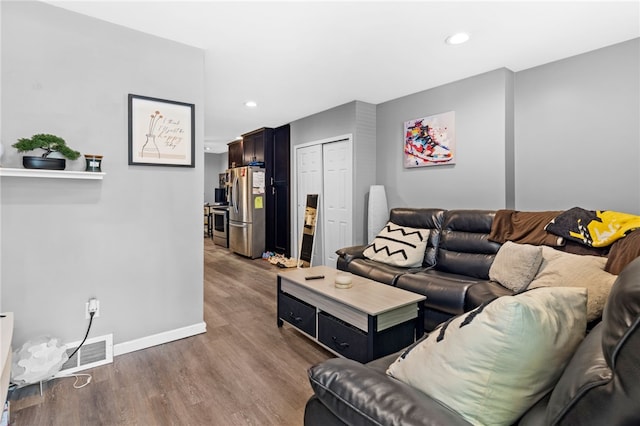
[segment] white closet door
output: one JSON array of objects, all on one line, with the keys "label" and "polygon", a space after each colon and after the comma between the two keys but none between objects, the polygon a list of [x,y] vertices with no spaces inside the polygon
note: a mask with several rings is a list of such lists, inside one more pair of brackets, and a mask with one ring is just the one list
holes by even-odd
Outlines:
[{"label": "white closet door", "polygon": [[296,158],[296,177],[297,189],[296,199],[297,229],[295,230],[298,247],[295,247],[295,257],[299,257],[299,247],[305,211],[307,194],[319,194],[319,199],[318,218],[314,242],[314,248],[312,260],[312,266],[323,265],[322,248],[322,233],[323,227],[322,223],[323,219],[322,208],[323,202],[322,171],[322,145],[313,145],[308,147],[297,149]]},{"label": "white closet door", "polygon": [[324,226],[324,265],[336,268],[337,257],[335,253],[337,249],[352,245],[352,176],[353,172],[350,145],[347,140],[322,144],[324,192],[322,202],[324,217],[320,217]]}]

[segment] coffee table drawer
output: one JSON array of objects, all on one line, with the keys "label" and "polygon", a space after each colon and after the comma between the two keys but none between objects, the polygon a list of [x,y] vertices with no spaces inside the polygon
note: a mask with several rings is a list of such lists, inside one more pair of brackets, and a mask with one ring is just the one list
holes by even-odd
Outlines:
[{"label": "coffee table drawer", "polygon": [[324,312],[318,313],[318,340],[326,346],[342,356],[361,362],[368,362],[367,351],[367,334],[356,328]]},{"label": "coffee table drawer", "polygon": [[282,320],[286,321],[311,336],[316,338],[316,324],[315,319],[316,311],[315,307],[297,299],[284,293],[278,293],[278,315]]}]

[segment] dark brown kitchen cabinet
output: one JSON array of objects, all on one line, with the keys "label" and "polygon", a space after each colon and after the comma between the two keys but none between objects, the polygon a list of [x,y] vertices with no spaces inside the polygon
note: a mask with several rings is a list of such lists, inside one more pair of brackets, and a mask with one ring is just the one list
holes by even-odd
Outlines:
[{"label": "dark brown kitchen cabinet", "polygon": [[273,137],[265,141],[265,165],[266,171],[265,175],[267,187],[265,216],[266,220],[266,250],[283,254],[289,257],[291,253],[290,246],[290,228],[291,224],[290,215],[290,126],[286,124],[273,130]]},{"label": "dark brown kitchen cabinet", "polygon": [[228,143],[228,167],[231,168],[238,167],[243,165],[243,140],[237,140],[232,142]]},{"label": "dark brown kitchen cabinet", "polygon": [[249,165],[250,163],[265,162],[265,147],[273,137],[273,129],[269,128],[263,128],[243,135],[243,165]]}]

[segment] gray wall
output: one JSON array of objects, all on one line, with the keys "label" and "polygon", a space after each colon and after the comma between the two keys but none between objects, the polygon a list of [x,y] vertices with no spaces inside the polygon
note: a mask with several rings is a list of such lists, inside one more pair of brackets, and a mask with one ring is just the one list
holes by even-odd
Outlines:
[{"label": "gray wall", "polygon": [[377,108],[375,105],[362,102],[356,102],[356,125],[354,139],[354,176],[353,187],[355,196],[354,213],[354,244],[361,244],[367,243],[368,203],[369,190],[370,186],[377,183],[376,168],[376,161],[377,149],[376,145],[377,137],[376,129],[377,113]]},{"label": "gray wall", "polygon": [[[607,209],[639,214],[640,208],[640,38],[516,73],[501,69],[377,105],[377,183],[385,185],[390,208],[398,206],[535,210],[567,209],[576,206],[592,209]],[[457,161],[455,165],[404,169],[402,163],[402,131],[404,121],[451,110],[456,112]]]},{"label": "gray wall", "polygon": [[291,146],[303,144],[345,134],[355,133],[355,120],[356,100],[318,113],[295,121],[290,124],[290,134]]},{"label": "gray wall", "polygon": [[215,201],[214,196],[214,188],[219,188],[219,174],[224,173],[228,166],[228,153],[204,153],[204,203],[212,203]]},{"label": "gray wall", "polygon": [[[354,174],[353,178],[353,238],[354,244],[360,244],[364,242],[366,234],[366,203],[369,186],[376,183],[376,106],[362,101],[354,101],[301,119],[291,123],[291,147],[298,145],[352,133]],[[315,253],[322,253],[322,247],[316,244]],[[293,147],[291,161],[295,162]],[[319,225],[318,232],[323,232]],[[294,209],[291,214],[296,214]]]},{"label": "gray wall", "polygon": [[590,209],[605,209],[640,214],[640,38],[516,73],[515,85],[516,125],[516,148],[515,163],[516,207],[521,210],[545,210],[564,209],[578,206]]},{"label": "gray wall", "polygon": [[[196,152],[203,152],[204,56],[202,51],[36,2],[2,2],[2,142],[5,149],[4,167],[20,167],[20,156],[10,146],[16,139],[42,132],[62,135],[71,147],[85,153],[103,154],[104,181],[2,177],[2,205],[1,310],[15,312],[14,347],[38,335],[54,335],[67,342],[82,339],[86,328],[84,305],[91,296],[100,299],[101,316],[95,320],[91,336],[113,333],[116,344],[203,323],[203,256],[202,227],[203,157],[196,154],[196,168],[127,166],[127,94],[131,93],[196,104]],[[84,169],[84,160],[68,162],[67,169]]]},{"label": "gray wall", "polygon": [[[377,183],[385,185],[389,208],[404,206],[421,207],[495,209],[506,207],[508,199],[506,186],[508,145],[510,141],[507,119],[512,112],[506,99],[511,88],[512,72],[506,69],[500,69],[377,105]],[[403,126],[405,121],[455,110],[456,147],[455,164],[415,168],[403,168]]]},{"label": "gray wall", "polygon": [[515,105],[514,96],[515,74],[512,72],[506,72],[505,97],[505,208],[510,209],[515,209]]}]

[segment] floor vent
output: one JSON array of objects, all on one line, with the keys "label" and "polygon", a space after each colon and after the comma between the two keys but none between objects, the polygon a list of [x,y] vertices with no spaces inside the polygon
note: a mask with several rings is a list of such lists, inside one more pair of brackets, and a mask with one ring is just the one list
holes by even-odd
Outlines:
[{"label": "floor vent", "polygon": [[[101,336],[87,339],[80,349],[63,365],[57,376],[62,376],[79,371],[111,363],[113,362],[113,334]],[[67,344],[67,355],[71,355],[82,341],[79,341]]]}]

